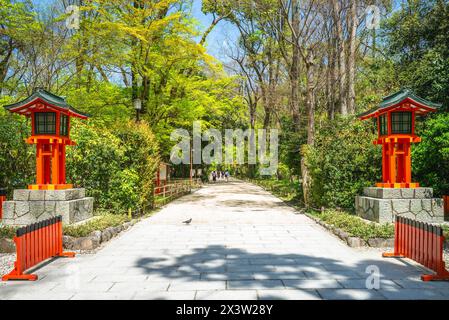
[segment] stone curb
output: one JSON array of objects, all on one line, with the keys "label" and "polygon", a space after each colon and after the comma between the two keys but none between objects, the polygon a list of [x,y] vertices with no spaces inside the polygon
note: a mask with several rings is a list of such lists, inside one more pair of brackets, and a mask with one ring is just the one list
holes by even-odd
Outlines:
[{"label": "stone curb", "polygon": [[[70,250],[86,251],[93,250],[97,248],[103,243],[108,241],[123,231],[127,230],[139,221],[139,219],[135,219],[115,227],[109,227],[101,231],[97,230],[92,232],[88,237],[82,237],[78,238],[65,235],[63,237],[63,248]],[[16,251],[15,244],[13,239],[5,238],[0,238],[0,253],[15,253]]]},{"label": "stone curb", "polygon": [[348,246],[356,248],[359,247],[368,247],[379,248],[394,247],[394,238],[372,238],[367,241],[361,238],[357,237],[352,237],[346,232],[334,226],[330,225],[319,219],[307,213],[303,213],[308,217],[338,237],[345,242]]},{"label": "stone curb", "polygon": [[88,251],[94,250],[104,243],[107,242],[123,231],[128,230],[132,226],[138,222],[137,218],[136,220],[132,220],[121,225],[114,227],[109,227],[101,231],[97,230],[92,232],[89,236],[76,238],[71,236],[63,235],[63,244],[64,248],[69,250]]}]

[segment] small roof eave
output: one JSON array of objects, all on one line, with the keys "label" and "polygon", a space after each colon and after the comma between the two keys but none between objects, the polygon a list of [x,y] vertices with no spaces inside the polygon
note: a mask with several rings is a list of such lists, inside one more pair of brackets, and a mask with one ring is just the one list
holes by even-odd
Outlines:
[{"label": "small roof eave", "polygon": [[40,102],[55,109],[60,111],[65,112],[70,116],[77,117],[82,119],[86,119],[90,117],[90,115],[81,112],[66,103],[65,99],[61,97],[55,95],[43,89],[37,89],[32,95],[21,101],[8,105],[3,106],[5,109],[11,112],[22,114],[24,109],[30,109],[38,103]]},{"label": "small roof eave", "polygon": [[442,104],[434,103],[419,97],[409,90],[402,90],[398,92],[389,96],[385,97],[378,107],[376,107],[358,115],[359,119],[363,120],[380,115],[391,110],[399,107],[408,102],[411,107],[418,110],[424,114],[430,112],[436,112]]}]

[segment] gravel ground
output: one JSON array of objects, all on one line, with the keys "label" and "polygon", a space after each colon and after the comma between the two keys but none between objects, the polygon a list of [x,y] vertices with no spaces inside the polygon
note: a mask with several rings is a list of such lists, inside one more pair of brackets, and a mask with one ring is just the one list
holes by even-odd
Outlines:
[{"label": "gravel ground", "polygon": [[0,276],[2,276],[8,273],[13,269],[14,265],[15,258],[15,254],[8,254],[0,253]]}]

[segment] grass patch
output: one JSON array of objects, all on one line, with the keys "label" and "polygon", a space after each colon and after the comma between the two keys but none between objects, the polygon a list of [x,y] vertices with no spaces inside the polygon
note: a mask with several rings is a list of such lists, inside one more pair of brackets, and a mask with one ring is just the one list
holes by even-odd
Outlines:
[{"label": "grass patch", "polygon": [[110,227],[115,227],[132,220],[129,216],[125,215],[117,215],[109,213],[101,213],[101,215],[98,215],[93,219],[87,222],[77,225],[64,226],[63,231],[64,235],[75,237],[86,237],[94,231],[102,231]]},{"label": "grass patch", "polygon": [[0,227],[0,238],[2,238],[13,239],[16,234],[17,227],[3,225],[1,226]]},{"label": "grass patch", "polygon": [[373,238],[394,238],[394,224],[390,223],[384,224],[380,224],[363,220],[357,216],[350,214],[350,213],[333,210],[326,210],[323,212],[319,212],[313,211],[308,213],[315,217],[316,217],[328,224],[338,228],[346,232],[351,236],[361,238],[366,241]]}]

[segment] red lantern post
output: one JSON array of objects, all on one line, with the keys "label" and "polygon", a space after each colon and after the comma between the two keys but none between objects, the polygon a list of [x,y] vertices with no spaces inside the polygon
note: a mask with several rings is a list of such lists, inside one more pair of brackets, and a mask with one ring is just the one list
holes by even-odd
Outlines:
[{"label": "red lantern post", "polygon": [[26,143],[36,145],[36,183],[27,187],[32,190],[60,190],[74,188],[71,184],[66,184],[66,146],[76,145],[74,141],[70,139],[70,121],[72,117],[83,119],[87,119],[89,116],[78,111],[66,103],[65,99],[55,95],[43,89],[37,89],[32,95],[24,100],[14,104],[5,106],[8,111],[29,117],[31,121],[32,132],[30,137],[26,139]]},{"label": "red lantern post", "polygon": [[385,98],[379,106],[359,116],[361,120],[372,118],[376,120],[378,131],[378,137],[373,143],[377,145],[382,145],[382,182],[376,184],[377,187],[384,188],[418,188],[420,183],[412,182],[411,161],[411,144],[419,142],[422,140],[415,133],[415,122],[416,116],[421,116],[431,112],[435,112],[441,105],[428,101],[417,96],[408,90],[402,90]]}]

